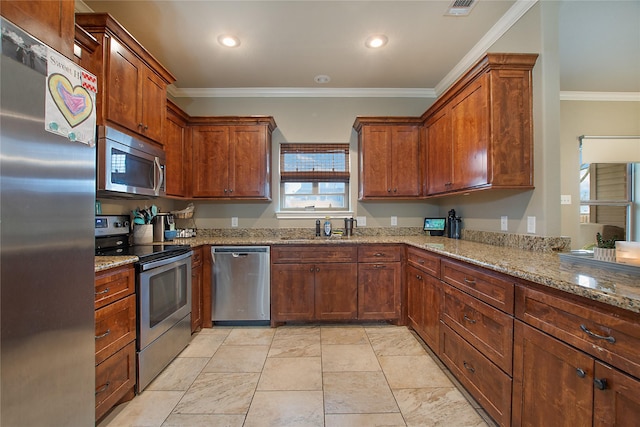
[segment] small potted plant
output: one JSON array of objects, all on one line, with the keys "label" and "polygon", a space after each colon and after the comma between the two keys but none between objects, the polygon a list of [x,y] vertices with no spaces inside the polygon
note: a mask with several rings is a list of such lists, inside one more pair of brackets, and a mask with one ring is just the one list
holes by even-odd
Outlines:
[{"label": "small potted plant", "polygon": [[620,240],[615,237],[608,239],[604,239],[599,231],[596,235],[596,247],[594,247],[594,259],[603,261],[614,262],[616,261],[616,240]]}]

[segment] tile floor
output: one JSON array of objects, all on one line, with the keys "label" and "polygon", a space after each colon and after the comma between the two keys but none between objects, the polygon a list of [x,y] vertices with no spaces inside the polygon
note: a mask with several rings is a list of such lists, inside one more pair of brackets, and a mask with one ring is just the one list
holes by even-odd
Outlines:
[{"label": "tile floor", "polygon": [[439,361],[435,361],[407,327],[376,325],[285,326],[273,329],[268,327],[218,327],[203,330],[193,337],[192,342],[154,381],[146,390],[131,401],[117,407],[100,423],[98,427],[143,426],[182,427],[325,426],[329,427],[352,426],[494,426],[481,409],[461,393]]}]

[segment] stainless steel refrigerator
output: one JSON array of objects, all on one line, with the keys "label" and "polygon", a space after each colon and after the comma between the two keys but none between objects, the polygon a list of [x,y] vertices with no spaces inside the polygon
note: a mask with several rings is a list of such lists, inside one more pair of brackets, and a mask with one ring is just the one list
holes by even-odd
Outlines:
[{"label": "stainless steel refrigerator", "polygon": [[[0,367],[1,389],[0,426],[89,426],[95,423],[94,251],[95,149],[92,145],[76,141],[72,131],[66,137],[44,130],[58,128],[58,123],[45,121],[45,94],[52,89],[47,80],[47,68],[52,62],[45,46],[2,18],[2,53],[0,57],[0,295]],[[70,110],[82,108],[70,98]]]}]

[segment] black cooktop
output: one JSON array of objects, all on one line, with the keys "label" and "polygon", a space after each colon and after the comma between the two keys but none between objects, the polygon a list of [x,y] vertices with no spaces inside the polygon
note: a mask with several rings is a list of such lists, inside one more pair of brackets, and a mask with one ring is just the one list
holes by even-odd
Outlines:
[{"label": "black cooktop", "polygon": [[163,243],[165,244],[157,243],[155,244],[145,244],[114,248],[108,248],[96,249],[96,255],[101,256],[127,256],[125,255],[137,256],[141,262],[146,262],[168,258],[189,252],[191,249],[189,245],[182,245]]}]

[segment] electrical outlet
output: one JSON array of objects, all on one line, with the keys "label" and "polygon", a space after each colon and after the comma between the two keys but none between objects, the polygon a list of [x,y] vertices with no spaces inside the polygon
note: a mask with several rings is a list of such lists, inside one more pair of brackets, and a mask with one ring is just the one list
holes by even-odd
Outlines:
[{"label": "electrical outlet", "polygon": [[527,219],[527,232],[530,233],[535,233],[536,231],[536,217],[534,216],[528,216]]},{"label": "electrical outlet", "polygon": [[508,216],[501,216],[501,231],[508,231]]},{"label": "electrical outlet", "polygon": [[357,216],[356,219],[357,223],[357,227],[362,227],[366,226],[366,216]]},{"label": "electrical outlet", "polygon": [[391,216],[391,226],[397,226],[397,216]]},{"label": "electrical outlet", "polygon": [[234,227],[238,227],[238,217],[232,217],[231,220],[231,226]]},{"label": "electrical outlet", "polygon": [[569,205],[572,203],[571,200],[571,195],[561,195],[561,205]]}]

